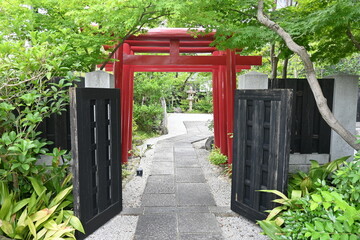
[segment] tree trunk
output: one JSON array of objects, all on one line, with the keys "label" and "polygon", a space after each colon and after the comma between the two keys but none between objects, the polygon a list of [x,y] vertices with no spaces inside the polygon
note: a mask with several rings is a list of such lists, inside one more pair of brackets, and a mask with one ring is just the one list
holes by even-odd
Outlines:
[{"label": "tree trunk", "polygon": [[284,60],[283,67],[282,78],[285,79],[287,78],[288,65],[289,59],[287,56]]},{"label": "tree trunk", "polygon": [[279,58],[275,55],[275,48],[276,48],[275,44],[272,44],[271,47],[270,51],[271,67],[272,70],[270,75],[270,79],[275,79],[277,76],[277,70]]},{"label": "tree trunk", "polygon": [[357,139],[346,129],[342,126],[334,116],[327,105],[327,101],[323,94],[315,73],[314,67],[309,55],[305,47],[299,45],[295,43],[290,35],[282,28],[276,23],[272,21],[264,15],[263,11],[264,5],[264,0],[259,0],[258,3],[257,18],[260,23],[277,33],[286,43],[287,47],[292,51],[298,55],[301,59],[305,67],[307,79],[311,89],[314,95],[316,103],[321,114],[323,118],[332,129],[336,132],[352,147],[357,150],[360,150],[360,144],[355,143]]}]

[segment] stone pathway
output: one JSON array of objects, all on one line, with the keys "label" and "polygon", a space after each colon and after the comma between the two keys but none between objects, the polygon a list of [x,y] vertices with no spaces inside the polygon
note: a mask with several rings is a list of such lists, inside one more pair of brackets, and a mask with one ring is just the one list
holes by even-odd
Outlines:
[{"label": "stone pathway", "polygon": [[219,211],[216,206],[215,202],[198,161],[196,153],[192,145],[192,143],[206,138],[211,135],[205,122],[185,122],[188,133],[174,137],[159,141],[155,146],[153,162],[151,173],[148,179],[142,199],[142,205],[140,208],[126,209],[121,214],[134,214],[139,215],[135,236],[135,240],[151,240],[184,239],[188,240],[193,239],[211,239],[215,240],[223,238],[214,213]]}]

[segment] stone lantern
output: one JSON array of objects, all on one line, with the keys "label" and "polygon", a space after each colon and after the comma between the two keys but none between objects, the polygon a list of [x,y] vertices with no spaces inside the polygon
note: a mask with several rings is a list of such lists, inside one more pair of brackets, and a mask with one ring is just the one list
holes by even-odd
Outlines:
[{"label": "stone lantern", "polygon": [[187,100],[189,100],[189,110],[187,111],[192,111],[193,109],[192,110],[192,105],[194,100],[194,96],[196,92],[196,91],[193,90],[192,86],[190,86],[189,90],[185,92],[189,95],[188,96]]}]

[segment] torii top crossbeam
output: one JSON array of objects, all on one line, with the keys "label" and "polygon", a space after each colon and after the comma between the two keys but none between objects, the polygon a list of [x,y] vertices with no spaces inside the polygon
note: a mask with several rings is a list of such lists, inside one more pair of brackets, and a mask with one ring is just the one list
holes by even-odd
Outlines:
[{"label": "torii top crossbeam", "polygon": [[[116,87],[121,89],[121,101],[122,157],[123,161],[127,161],[128,153],[131,149],[132,131],[133,88],[134,72],[212,72],[213,76],[214,131],[215,139],[215,145],[220,148],[223,153],[229,156],[229,161],[231,164],[232,150],[232,139],[229,134],[233,132],[233,107],[234,91],[236,87],[236,73],[244,69],[250,69],[252,65],[261,65],[261,56],[242,56],[234,51],[228,50],[224,51],[220,51],[210,44],[214,41],[215,33],[201,33],[200,30],[192,30],[177,28],[159,28],[157,29],[151,29],[146,33],[136,36],[130,36],[116,52],[115,58],[119,60],[105,66],[107,71],[114,71]],[[194,31],[200,33],[195,36]]]}]

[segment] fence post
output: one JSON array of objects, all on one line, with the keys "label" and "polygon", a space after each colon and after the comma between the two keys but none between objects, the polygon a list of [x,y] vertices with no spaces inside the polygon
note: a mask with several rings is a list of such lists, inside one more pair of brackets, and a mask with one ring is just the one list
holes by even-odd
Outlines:
[{"label": "fence post", "polygon": [[268,75],[266,74],[261,73],[253,71],[250,72],[240,76],[238,82],[238,89],[268,89]]},{"label": "fence post", "polygon": [[[355,75],[341,74],[335,74],[326,78],[334,78],[334,85],[333,106],[332,110],[335,117],[344,127],[352,133],[355,134],[356,124],[357,102],[358,94],[358,86],[359,76]],[[330,155],[331,161],[341,157],[354,154],[354,150],[335,132],[332,129],[331,134],[330,151]]]},{"label": "fence post", "polygon": [[85,87],[88,88],[114,88],[115,86],[114,76],[112,74],[106,73],[108,72],[97,70],[99,71],[95,71],[87,73],[86,72],[85,79]]}]

